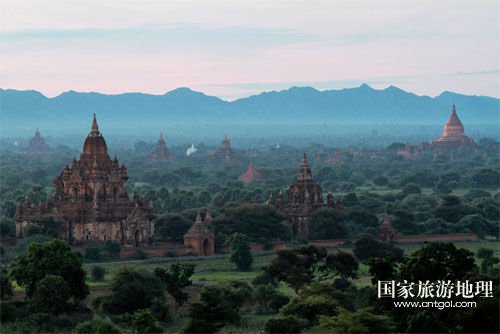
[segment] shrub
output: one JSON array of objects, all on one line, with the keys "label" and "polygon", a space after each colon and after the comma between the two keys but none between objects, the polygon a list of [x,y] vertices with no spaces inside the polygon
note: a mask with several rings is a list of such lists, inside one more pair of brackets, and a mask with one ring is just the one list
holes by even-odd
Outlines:
[{"label": "shrub", "polygon": [[112,240],[108,240],[104,245],[104,251],[107,252],[107,253],[109,257],[114,258],[119,257],[120,251],[121,251],[121,247],[120,243],[117,242]]},{"label": "shrub", "polygon": [[243,234],[239,233],[234,233],[227,239],[225,244],[231,247],[232,249],[229,260],[237,266],[238,270],[243,271],[248,271],[253,263],[253,257],[250,250],[250,238]]},{"label": "shrub", "polygon": [[98,266],[93,266],[91,270],[91,272],[92,280],[96,281],[100,281],[104,280],[105,274],[106,271],[104,267]]},{"label": "shrub", "polygon": [[114,323],[110,320],[97,317],[82,323],[80,323],[76,326],[75,331],[78,334],[120,334],[120,331]]},{"label": "shrub", "polygon": [[146,252],[142,249],[141,248],[137,248],[134,253],[134,258],[136,259],[143,260],[148,258],[148,256]]},{"label": "shrub", "polygon": [[175,251],[167,250],[164,255],[166,257],[177,257],[178,255]]},{"label": "shrub", "polygon": [[86,261],[93,262],[97,262],[102,260],[101,248],[97,247],[87,247],[85,250],[84,258]]},{"label": "shrub", "polygon": [[161,325],[149,309],[141,310],[134,313],[131,317],[129,322],[130,326],[134,331],[134,333],[141,333],[148,334],[159,333],[163,333],[163,329]]},{"label": "shrub", "polygon": [[288,316],[284,317],[280,317],[269,319],[265,324],[265,333],[299,333],[306,328],[308,324],[307,320],[300,319],[294,316]]}]

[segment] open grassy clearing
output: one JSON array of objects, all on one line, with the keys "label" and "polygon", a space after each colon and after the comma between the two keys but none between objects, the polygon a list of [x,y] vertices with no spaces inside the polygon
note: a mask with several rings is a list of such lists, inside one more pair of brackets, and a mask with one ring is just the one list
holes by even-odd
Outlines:
[{"label": "open grassy clearing", "polygon": [[[274,252],[254,253],[254,263],[251,271],[245,272],[241,272],[237,271],[234,265],[230,263],[228,255],[219,255],[211,257],[188,257],[166,258],[156,258],[144,260],[138,260],[111,262],[95,263],[85,263],[84,268],[88,274],[88,283],[92,286],[99,286],[108,285],[114,272],[123,267],[129,267],[140,268],[143,270],[153,270],[157,267],[165,267],[174,262],[185,263],[192,263],[196,264],[195,274],[193,276],[193,281],[198,282],[214,282],[228,280],[244,280],[249,282],[261,272],[261,267],[269,263],[275,255]],[[456,247],[468,249],[475,254],[481,248],[486,248],[494,250],[496,256],[500,256],[500,242],[496,240],[483,240],[475,242],[455,242]],[[361,264],[358,273],[359,278],[355,281],[357,285],[364,286],[370,284],[370,275],[368,271],[368,266]],[[102,281],[91,281],[90,276],[91,268],[96,265],[100,266],[106,269],[105,279]],[[410,254],[419,249],[422,244],[405,244],[399,245],[404,251],[406,255]],[[341,247],[341,249],[352,250],[352,247]],[[336,248],[331,248],[328,250],[333,250]]]}]

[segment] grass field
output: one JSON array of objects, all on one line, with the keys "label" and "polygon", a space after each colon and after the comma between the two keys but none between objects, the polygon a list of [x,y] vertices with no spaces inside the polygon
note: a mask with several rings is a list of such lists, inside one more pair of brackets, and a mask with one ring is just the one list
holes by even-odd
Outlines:
[{"label": "grass field", "polygon": [[[219,255],[212,257],[188,257],[166,258],[157,258],[142,260],[95,263],[86,263],[84,267],[88,274],[96,264],[106,269],[105,281],[97,282],[91,281],[88,275],[89,285],[94,286],[108,285],[114,272],[123,267],[128,267],[139,268],[142,270],[153,270],[157,267],[166,267],[171,263],[175,262],[184,263],[192,263],[196,264],[195,274],[193,276],[193,282],[214,282],[228,280],[244,280],[249,282],[261,272],[261,267],[269,263],[275,255],[274,252],[254,253],[254,263],[251,270],[247,272],[239,272],[229,260],[228,255]],[[500,257],[500,242],[496,240],[483,240],[475,242],[455,242],[456,247],[468,249],[475,254],[481,248],[486,248],[494,250],[496,256]],[[358,274],[360,278],[356,280],[356,285],[363,286],[371,284],[367,266],[361,263]],[[398,247],[402,247],[406,255],[411,254],[422,246],[418,244],[405,244]],[[350,250],[349,246],[344,248]]]}]

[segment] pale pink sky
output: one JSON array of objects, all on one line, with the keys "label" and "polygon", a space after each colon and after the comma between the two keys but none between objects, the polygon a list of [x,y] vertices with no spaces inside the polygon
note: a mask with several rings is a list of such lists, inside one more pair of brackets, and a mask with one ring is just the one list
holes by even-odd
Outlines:
[{"label": "pale pink sky", "polygon": [[411,1],[199,1],[134,1],[126,0],[46,1],[0,0],[0,88],[34,89],[52,97],[69,90],[117,93],[136,91],[159,94],[184,86],[226,99],[232,99],[268,90],[309,85],[321,89],[352,87],[365,82],[376,88],[383,88],[392,84],[420,95],[437,95],[446,90],[462,93],[500,97],[500,2],[495,0]]}]

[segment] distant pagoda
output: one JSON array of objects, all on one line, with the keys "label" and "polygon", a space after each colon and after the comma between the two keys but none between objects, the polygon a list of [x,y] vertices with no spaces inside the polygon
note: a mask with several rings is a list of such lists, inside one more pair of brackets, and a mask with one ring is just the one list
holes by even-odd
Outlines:
[{"label": "distant pagoda", "polygon": [[229,164],[235,162],[237,159],[237,154],[232,148],[229,140],[226,134],[223,140],[222,140],[220,148],[215,152],[209,155],[209,160],[217,160],[225,164]]},{"label": "distant pagoda", "polygon": [[263,180],[263,178],[261,174],[254,169],[253,163],[250,163],[246,172],[241,175],[240,174],[239,180],[245,183],[249,183]]},{"label": "distant pagoda", "polygon": [[28,146],[25,148],[24,153],[29,155],[36,156],[47,156],[49,153],[49,149],[40,133],[38,126],[33,136],[29,141]]},{"label": "distant pagoda", "polygon": [[159,139],[155,147],[155,148],[149,156],[149,160],[160,161],[164,161],[168,159],[169,159],[169,155],[166,143],[163,136],[163,134],[161,131]]},{"label": "distant pagoda", "polygon": [[437,147],[450,148],[455,148],[465,146],[473,146],[474,142],[471,138],[466,135],[465,136],[464,127],[457,114],[456,110],[455,105],[453,105],[451,114],[446,124],[445,124],[443,133],[437,140],[435,144]]},{"label": "distant pagoda", "polygon": [[380,240],[384,242],[389,242],[393,240],[397,235],[397,233],[395,229],[390,222],[387,214],[384,215],[384,216],[382,225],[379,227],[378,234]]}]

